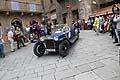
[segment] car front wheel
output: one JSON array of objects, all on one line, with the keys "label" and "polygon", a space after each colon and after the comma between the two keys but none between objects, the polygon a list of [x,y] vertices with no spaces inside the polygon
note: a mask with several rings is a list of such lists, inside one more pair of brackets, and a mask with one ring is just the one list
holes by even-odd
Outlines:
[{"label": "car front wheel", "polygon": [[39,42],[37,42],[34,46],[33,50],[35,55],[39,57],[41,57],[45,52],[45,47],[43,43]]}]

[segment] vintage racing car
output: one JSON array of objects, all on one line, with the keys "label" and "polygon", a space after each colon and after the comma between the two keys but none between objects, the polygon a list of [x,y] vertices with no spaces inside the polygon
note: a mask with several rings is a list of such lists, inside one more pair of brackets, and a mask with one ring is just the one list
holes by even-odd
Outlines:
[{"label": "vintage racing car", "polygon": [[63,31],[57,31],[49,36],[47,37],[41,37],[39,41],[35,43],[33,50],[35,55],[39,57],[43,55],[46,51],[49,52],[55,52],[60,54],[60,56],[64,57],[68,55],[69,53],[70,46],[77,40],[79,39],[79,29],[77,28],[72,28],[68,27],[70,28],[66,31],[61,30]]}]

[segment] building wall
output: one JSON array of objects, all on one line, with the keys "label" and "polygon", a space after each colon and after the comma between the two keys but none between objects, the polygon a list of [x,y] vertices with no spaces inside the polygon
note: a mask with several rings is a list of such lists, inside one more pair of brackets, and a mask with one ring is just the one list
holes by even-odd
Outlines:
[{"label": "building wall", "polygon": [[[41,0],[15,0],[15,1],[18,1],[18,2],[25,2],[25,3],[28,2],[28,3],[36,3],[37,4],[38,3],[38,4],[41,3]],[[1,1],[12,1],[12,0],[1,0]],[[14,0],[13,1],[14,1]]]},{"label": "building wall", "polygon": [[21,20],[22,22],[22,26],[25,27],[27,26],[25,25],[29,25],[30,20],[34,19],[35,20],[40,23],[41,21],[41,17],[38,15],[32,15],[34,16],[27,15],[21,16],[21,15],[17,13],[12,13],[14,14],[7,15],[0,13],[0,22],[4,28],[6,28],[12,26],[11,24],[12,20],[16,19],[16,18]]},{"label": "building wall", "polygon": [[[7,40],[7,36],[6,36],[8,28],[9,28],[13,25],[11,25],[12,20],[16,19],[16,18],[21,20],[22,22],[22,26],[25,27],[27,26],[25,25],[29,25],[30,20],[33,19],[40,23],[41,21],[41,13],[40,15],[41,11],[41,7],[40,3],[41,5],[40,1],[42,0],[15,0],[21,3],[19,3],[20,5],[20,10],[18,10],[16,11],[11,9],[11,2],[9,2],[14,0],[0,0],[0,23],[3,25],[1,26],[4,33],[3,36],[3,38],[6,42]],[[29,5],[26,3],[32,3],[37,4],[36,7],[37,10],[34,12],[35,11],[30,11],[28,7]],[[25,15],[21,16],[22,12],[24,14]],[[33,16],[30,15],[33,13]]]},{"label": "building wall", "polygon": [[[75,22],[78,18],[79,20],[79,13],[80,9],[78,8],[80,8],[79,1],[77,0],[60,0],[58,1],[60,6],[61,6],[61,12],[60,10],[61,14],[62,16],[63,14],[64,20],[66,17],[66,22],[69,24],[71,24],[74,19]],[[77,12],[78,14],[77,16],[74,12],[73,14],[74,11],[79,11]],[[68,9],[67,7],[68,5]]]},{"label": "building wall", "polygon": [[[24,0],[17,0],[16,5],[14,5],[15,3],[11,3],[11,1],[13,2],[15,2],[14,0],[3,0],[3,1],[0,1],[0,11],[34,12],[33,13],[41,13],[42,10],[42,6],[41,6],[40,0],[34,1],[31,0],[31,1],[29,0],[29,2],[25,0],[25,1]],[[31,8],[31,6],[35,6],[35,8]],[[15,6],[17,7],[15,8]],[[36,7],[36,10],[35,10]],[[31,3],[32,3],[32,4]],[[31,5],[30,4],[31,4]],[[18,6],[18,7],[17,6]]]},{"label": "building wall", "polygon": [[[25,12],[23,11],[25,7],[25,5],[20,5],[22,9],[16,11],[11,9],[9,9],[11,10],[7,9],[10,8],[10,4],[7,4],[11,1],[15,1],[13,0],[1,0],[0,3],[0,24],[1,22],[3,26],[6,27],[7,27],[11,25],[11,23],[10,23],[12,19],[17,18],[21,19],[23,23],[23,26],[27,25],[31,18],[35,18],[38,22],[40,22],[41,16],[40,11],[42,10],[39,8],[35,8],[38,10],[36,12],[32,12],[28,11]],[[41,4],[41,0],[15,0],[19,2],[24,2],[20,4],[22,4],[26,3],[24,4],[28,3]],[[32,17],[29,15],[32,14],[32,13],[36,14],[32,16],[34,17]],[[21,15],[23,12],[24,16],[22,18]],[[8,7],[9,8],[6,8],[4,7]],[[40,4],[39,6],[41,6]],[[40,12],[37,12],[38,11]]]},{"label": "building wall", "polygon": [[80,12],[79,16],[80,14],[80,19],[87,19],[92,13],[92,9],[91,4],[92,6],[91,2],[92,4],[92,0],[82,0],[80,3]]},{"label": "building wall", "polygon": [[[70,2],[71,6],[70,4],[71,8],[68,10],[66,7],[67,3],[68,5],[68,0],[60,0],[60,4],[59,2],[56,1],[58,0],[53,0],[53,3],[50,3],[50,0],[44,0],[45,12],[47,13],[48,17],[50,20],[51,22],[51,16],[55,14],[56,14],[58,23],[61,24],[63,23],[63,14],[67,14],[66,17],[66,19],[67,23],[71,23],[73,19],[73,17],[76,21],[75,14],[74,17],[72,12],[72,11],[77,10],[79,11],[79,5],[77,0],[75,1],[77,2],[73,2],[73,0],[70,0]],[[54,13],[51,11],[56,11]]]},{"label": "building wall", "polygon": [[42,0],[44,1],[45,11],[45,12],[49,13],[47,12],[50,12],[50,8],[51,4],[50,5],[50,0]]},{"label": "building wall", "polygon": [[61,12],[61,7],[56,0],[52,0],[52,4],[50,1],[51,0],[43,0],[44,2],[45,9],[45,13],[47,13],[48,18],[52,23],[52,21],[51,17],[55,15],[56,15],[57,19],[56,17],[57,20],[57,23],[61,24],[63,22]]}]

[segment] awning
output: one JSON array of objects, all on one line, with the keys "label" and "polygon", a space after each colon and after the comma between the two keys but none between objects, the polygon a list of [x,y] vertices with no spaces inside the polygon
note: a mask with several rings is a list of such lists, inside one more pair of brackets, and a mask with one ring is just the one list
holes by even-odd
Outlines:
[{"label": "awning", "polygon": [[[111,14],[112,12],[112,6],[107,7],[103,8],[102,8],[95,11],[93,13],[91,16],[103,15],[107,14]],[[118,4],[117,5],[120,9],[120,4]]]}]

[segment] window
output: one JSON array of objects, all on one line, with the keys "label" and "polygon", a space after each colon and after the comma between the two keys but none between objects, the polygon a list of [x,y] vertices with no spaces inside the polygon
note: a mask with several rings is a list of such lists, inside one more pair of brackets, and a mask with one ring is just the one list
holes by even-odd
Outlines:
[{"label": "window", "polygon": [[33,12],[37,11],[36,10],[36,5],[34,4],[29,4],[29,10]]},{"label": "window", "polygon": [[115,2],[116,4],[115,0],[102,0],[100,6],[100,8],[102,8],[110,6],[114,4]]},{"label": "window", "polygon": [[11,9],[14,10],[20,10],[20,7],[18,2],[11,2]]}]

